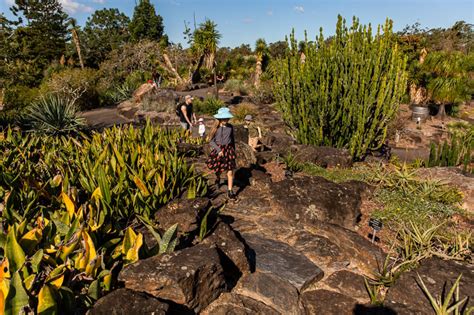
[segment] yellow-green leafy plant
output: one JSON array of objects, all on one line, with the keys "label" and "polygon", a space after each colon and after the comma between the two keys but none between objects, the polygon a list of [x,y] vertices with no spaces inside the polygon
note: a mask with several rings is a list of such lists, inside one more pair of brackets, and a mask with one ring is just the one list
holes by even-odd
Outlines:
[{"label": "yellow-green leafy plant", "polygon": [[0,220],[0,246],[3,250],[3,264],[8,267],[0,276],[0,310],[8,314],[14,314],[27,309],[39,314],[83,312],[101,296],[116,287],[116,277],[122,266],[157,253],[172,251],[177,244],[176,235],[177,225],[162,235],[158,250],[147,248],[138,229],[142,224],[138,217],[153,218],[156,214],[159,222],[159,209],[166,203],[190,190],[197,196],[203,196],[207,191],[206,180],[200,175],[196,174],[192,165],[188,165],[184,157],[177,153],[176,146],[179,139],[187,141],[186,135],[153,127],[149,123],[142,129],[116,127],[87,135],[53,137],[32,133],[23,135],[10,129],[6,131],[0,144],[0,204],[4,205]]}]

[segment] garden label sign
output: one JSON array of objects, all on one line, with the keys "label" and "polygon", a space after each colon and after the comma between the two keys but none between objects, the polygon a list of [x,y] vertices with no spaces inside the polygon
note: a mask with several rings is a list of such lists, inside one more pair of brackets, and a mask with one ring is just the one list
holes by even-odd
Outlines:
[{"label": "garden label sign", "polygon": [[383,224],[381,220],[373,218],[370,218],[368,224],[373,230],[372,239],[372,243],[374,243],[376,234],[376,232],[381,230],[383,226]]}]

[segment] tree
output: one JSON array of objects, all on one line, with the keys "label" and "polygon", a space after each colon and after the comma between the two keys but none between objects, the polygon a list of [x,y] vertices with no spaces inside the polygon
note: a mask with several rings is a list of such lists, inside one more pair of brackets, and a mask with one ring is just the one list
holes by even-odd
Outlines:
[{"label": "tree", "polygon": [[143,39],[156,40],[160,40],[163,35],[164,29],[163,24],[163,20],[161,16],[156,14],[154,6],[150,2],[149,0],[140,0],[139,4],[135,8],[133,18],[129,26],[129,30],[133,41],[139,41]]},{"label": "tree", "polygon": [[445,105],[452,104],[458,104],[470,99],[474,91],[474,83],[472,79],[474,68],[474,52],[467,55],[461,52],[447,52],[441,51],[428,54],[426,61],[423,65],[425,69],[429,74],[428,83],[428,89],[431,93],[433,100],[439,104],[439,110],[437,116],[442,119],[446,116]]},{"label": "tree", "polygon": [[207,18],[205,22],[201,23],[192,33],[188,27],[185,32],[188,37],[188,41],[191,47],[191,51],[198,59],[195,69],[192,76],[192,83],[196,83],[200,81],[200,76],[199,72],[202,66],[208,69],[215,69],[215,56],[221,35],[217,29],[217,24]]},{"label": "tree", "polygon": [[267,47],[266,43],[264,39],[261,38],[256,41],[255,50],[256,60],[255,75],[254,86],[258,88],[260,84],[260,79],[262,72],[262,64],[264,56],[267,54]]},{"label": "tree", "polygon": [[16,53],[16,59],[23,64],[21,71],[29,71],[30,73],[24,77],[30,77],[28,84],[37,84],[42,78],[43,71],[52,61],[57,60],[65,53],[68,30],[67,26],[68,20],[68,15],[64,13],[61,5],[58,0],[45,0],[41,1],[33,0],[15,0],[15,4],[11,8],[12,13],[18,18],[15,31],[15,37],[17,48]]},{"label": "tree", "polygon": [[70,29],[72,37],[73,42],[78,56],[81,68],[82,69],[84,69],[84,62],[81,48],[81,44],[80,39],[78,33],[78,27],[75,19],[71,19],[70,22]]},{"label": "tree", "polygon": [[117,49],[126,43],[130,36],[128,29],[130,23],[130,19],[116,8],[112,8],[110,9],[104,9],[95,11],[93,15],[89,17],[84,28],[84,33],[86,52],[86,63],[92,67],[97,67],[113,49]]},{"label": "tree", "polygon": [[290,39],[290,46],[285,58],[276,61],[274,65],[274,78],[275,94],[285,121],[291,128],[298,141],[304,144],[320,145],[347,148],[354,158],[362,158],[368,150],[377,149],[384,143],[389,122],[395,117],[401,97],[405,93],[407,77],[405,70],[406,59],[399,50],[392,32],[392,23],[388,19],[384,27],[379,27],[377,33],[373,36],[371,26],[361,26],[355,17],[351,26],[346,26],[345,20],[339,15],[335,34],[331,41],[327,41],[321,31],[315,43],[306,42],[306,63],[301,63],[297,42],[293,33]]}]

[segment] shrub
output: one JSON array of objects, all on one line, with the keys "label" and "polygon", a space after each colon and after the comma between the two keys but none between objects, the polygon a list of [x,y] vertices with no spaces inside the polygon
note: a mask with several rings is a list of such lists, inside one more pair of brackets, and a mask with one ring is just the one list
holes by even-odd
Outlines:
[{"label": "shrub", "polygon": [[199,100],[195,100],[193,104],[194,105],[194,109],[196,113],[203,114],[213,115],[217,113],[218,109],[224,106],[225,106],[224,102],[219,99],[217,99],[214,97],[208,97],[203,101]]},{"label": "shrub", "polygon": [[240,121],[244,121],[245,116],[249,115],[253,116],[254,119],[257,113],[257,108],[254,104],[250,103],[240,103],[233,108],[232,112],[236,120]]},{"label": "shrub", "polygon": [[392,33],[392,24],[389,20],[373,37],[371,27],[362,26],[355,17],[351,28],[347,27],[345,21],[339,16],[335,36],[328,42],[321,33],[315,42],[307,42],[306,60],[302,64],[298,48],[298,44],[293,32],[290,42],[290,48],[285,58],[277,61],[274,67],[275,93],[285,121],[293,130],[298,141],[304,144],[320,145],[347,148],[355,158],[360,158],[370,149],[378,149],[385,140],[388,124],[396,114],[400,100],[406,88],[407,75],[405,71],[406,60],[396,46],[396,37]]},{"label": "shrub", "polygon": [[42,84],[41,89],[43,96],[51,93],[56,94],[66,99],[74,101],[78,108],[83,110],[101,106],[100,94],[97,87],[99,83],[99,74],[97,70],[91,69],[80,69],[76,68],[74,69],[68,69],[52,74],[51,78]]},{"label": "shrub", "polygon": [[243,95],[248,95],[248,89],[246,85],[242,80],[236,79],[230,79],[225,82],[224,87],[225,90],[232,93],[237,93],[240,95],[245,96]]},{"label": "shrub", "polygon": [[262,81],[259,87],[258,88],[254,88],[252,89],[251,98],[252,102],[256,103],[257,104],[270,104],[274,103],[275,99],[274,93],[273,90],[273,83],[270,81]]},{"label": "shrub", "polygon": [[4,110],[20,110],[30,105],[39,99],[41,94],[39,88],[31,88],[26,86],[17,85],[9,87],[5,90],[4,101],[3,99],[4,105]]},{"label": "shrub", "polygon": [[77,132],[84,124],[84,119],[77,116],[77,108],[72,100],[68,100],[58,95],[49,95],[28,108],[26,109],[25,121],[27,125],[35,131],[40,131],[49,134],[63,134],[73,132]]}]

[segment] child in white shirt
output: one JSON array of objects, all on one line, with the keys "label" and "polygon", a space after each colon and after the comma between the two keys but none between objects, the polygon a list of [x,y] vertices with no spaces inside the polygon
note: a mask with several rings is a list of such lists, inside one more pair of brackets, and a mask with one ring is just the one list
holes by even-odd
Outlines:
[{"label": "child in white shirt", "polygon": [[198,132],[200,137],[203,138],[205,137],[206,129],[206,127],[204,123],[204,119],[203,118],[199,118],[198,123]]}]

